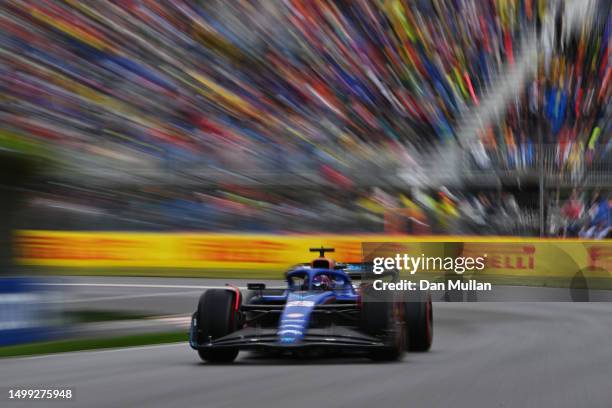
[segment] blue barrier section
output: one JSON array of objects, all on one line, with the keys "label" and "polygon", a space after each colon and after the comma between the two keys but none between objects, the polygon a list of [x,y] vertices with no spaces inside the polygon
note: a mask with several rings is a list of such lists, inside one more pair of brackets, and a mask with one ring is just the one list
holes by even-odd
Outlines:
[{"label": "blue barrier section", "polygon": [[49,308],[45,301],[48,297],[46,291],[36,284],[37,280],[29,278],[9,277],[0,279],[0,345],[7,345],[46,340],[52,332],[52,327],[54,320],[54,310]]}]

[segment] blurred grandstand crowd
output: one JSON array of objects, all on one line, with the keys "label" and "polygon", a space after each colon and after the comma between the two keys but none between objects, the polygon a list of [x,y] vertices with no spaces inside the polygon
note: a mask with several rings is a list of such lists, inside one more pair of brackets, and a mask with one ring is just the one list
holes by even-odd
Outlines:
[{"label": "blurred grandstand crowd", "polygon": [[[537,75],[526,84],[523,92],[519,94],[514,103],[509,104],[505,118],[497,124],[486,129],[481,136],[491,161],[488,165],[496,168],[513,169],[528,169],[537,166],[536,150],[541,148],[546,172],[564,173],[578,184],[586,169],[611,168],[612,132],[612,89],[610,82],[612,72],[610,45],[612,18],[609,13],[610,7],[608,2],[607,11],[580,26],[574,27],[563,24],[563,20],[556,16],[554,35],[543,42],[538,64]],[[564,10],[559,6],[558,15]],[[541,138],[542,148],[538,147]]]},{"label": "blurred grandstand crowd", "polygon": [[[60,149],[68,159],[93,156],[135,164],[152,160],[173,171],[204,167],[230,173],[286,175],[307,167],[317,175],[321,188],[249,188],[220,185],[213,189],[179,186],[95,188],[54,184],[30,187],[28,214],[22,227],[79,229],[184,229],[294,232],[353,231],[412,233],[459,233],[532,234],[536,229],[533,208],[508,193],[472,190],[459,192],[434,185],[418,190],[360,186],[360,173],[353,171],[355,163],[414,163],[414,157],[455,141],[463,114],[476,107],[520,51],[525,36],[540,32],[550,7],[546,0],[467,0],[239,1],[118,1],[96,2],[38,0],[0,3],[0,143],[23,140]],[[491,127],[481,135],[492,167],[500,168],[533,167],[538,134],[555,150],[556,171],[574,171],[578,163],[592,163],[610,148],[610,16],[601,24],[585,25],[577,32],[559,28],[552,43],[542,51],[538,73],[498,125]]]},{"label": "blurred grandstand crowd", "polygon": [[343,2],[295,1],[255,2],[120,1],[91,4],[73,1],[28,1],[1,5],[3,98],[2,120],[14,135],[58,142],[78,152],[82,150],[109,155],[130,154],[135,150],[167,160],[194,160],[231,170],[253,163],[280,171],[291,161],[308,160],[314,166],[327,166],[341,172],[347,148],[355,160],[365,160],[380,152],[387,156],[422,148],[453,137],[453,128],[465,104],[478,104],[478,95],[504,63],[512,60],[517,36],[541,18],[542,2],[461,0],[452,2],[358,1]]},{"label": "blurred grandstand crowd", "polygon": [[230,189],[211,191],[180,188],[150,188],[138,191],[75,189],[70,186],[54,186],[47,191],[32,191],[28,199],[29,205],[24,207],[21,228],[83,230],[147,230],[162,231],[175,230],[267,232],[289,233],[293,232],[312,233],[366,232],[422,235],[451,233],[474,234],[501,234],[534,235],[537,230],[536,212],[532,209],[521,209],[512,194],[486,191],[452,193],[448,189],[420,191],[385,191],[379,188],[327,192],[318,190],[288,189]]},{"label": "blurred grandstand crowd", "polygon": [[553,210],[552,219],[550,226],[551,235],[567,237],[576,237],[594,239],[602,239],[612,237],[612,198],[608,192],[598,190],[590,191],[579,191],[574,189],[567,200],[559,207]]}]

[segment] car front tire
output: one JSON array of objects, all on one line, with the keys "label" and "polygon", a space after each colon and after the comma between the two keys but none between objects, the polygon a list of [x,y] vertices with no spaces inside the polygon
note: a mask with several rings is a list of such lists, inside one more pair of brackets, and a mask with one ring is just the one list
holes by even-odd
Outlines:
[{"label": "car front tire", "polygon": [[[198,343],[206,343],[209,339],[213,340],[222,337],[235,331],[238,325],[240,314],[235,310],[236,298],[236,294],[228,290],[220,289],[208,289],[200,298],[198,305],[197,321],[198,331]],[[228,363],[234,361],[238,354],[238,349],[230,348],[224,349],[204,348],[198,350],[198,354],[203,361],[214,363]]]}]

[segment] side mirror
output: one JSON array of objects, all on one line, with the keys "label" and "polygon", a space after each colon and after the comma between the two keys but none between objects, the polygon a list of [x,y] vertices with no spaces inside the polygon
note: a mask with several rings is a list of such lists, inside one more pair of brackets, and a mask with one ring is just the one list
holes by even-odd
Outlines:
[{"label": "side mirror", "polygon": [[248,283],[247,285],[247,289],[250,290],[258,290],[260,291],[265,289],[266,287],[267,286],[263,283]]}]

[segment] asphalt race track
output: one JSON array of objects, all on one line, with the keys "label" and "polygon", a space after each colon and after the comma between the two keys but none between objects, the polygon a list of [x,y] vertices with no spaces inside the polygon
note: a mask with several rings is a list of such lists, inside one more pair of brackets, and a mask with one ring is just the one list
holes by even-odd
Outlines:
[{"label": "asphalt race track", "polygon": [[[195,309],[198,298],[203,291],[209,288],[224,287],[227,282],[245,289],[248,281],[264,282],[269,287],[283,287],[285,282],[265,280],[235,280],[184,278],[130,277],[55,277],[41,279],[42,286],[49,290],[55,291],[62,296],[56,296],[54,302],[58,302],[65,310],[111,310],[162,315],[191,314]],[[598,290],[585,291],[562,288],[550,288],[515,286],[493,286],[493,293],[477,295],[479,300],[534,302],[570,302],[574,299],[612,302],[612,291]],[[434,300],[441,300],[444,294],[440,292],[433,295]],[[461,299],[468,300],[470,294],[464,293]]]},{"label": "asphalt race track", "polygon": [[[52,402],[53,406],[93,406],[100,407],[133,406],[161,407],[166,406],[237,407],[243,406],[338,407],[412,406],[419,407],[610,407],[612,403],[610,388],[612,368],[612,303],[491,303],[438,303],[434,305],[435,340],[431,353],[409,354],[399,363],[373,363],[366,359],[307,360],[265,359],[242,352],[235,364],[224,366],[208,365],[200,362],[196,353],[185,344],[178,344],[0,360],[1,406],[33,406],[33,402],[7,401],[8,388],[66,387],[72,389],[75,396],[71,402]],[[154,307],[169,313],[191,312],[198,296],[189,286],[217,286],[219,281],[187,280],[169,280],[126,278],[119,281],[122,286],[72,286],[73,298],[84,296],[115,299],[94,300],[89,307],[100,303],[129,305],[138,298],[142,308]],[[63,282],[109,285],[120,280],[116,278],[78,279]],[[184,288],[124,286],[131,285],[188,286]],[[163,294],[152,296],[128,297],[148,294],[143,292]]]}]

